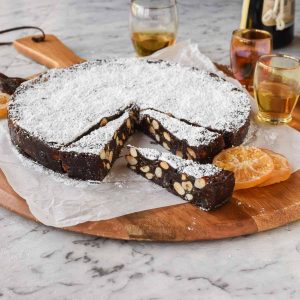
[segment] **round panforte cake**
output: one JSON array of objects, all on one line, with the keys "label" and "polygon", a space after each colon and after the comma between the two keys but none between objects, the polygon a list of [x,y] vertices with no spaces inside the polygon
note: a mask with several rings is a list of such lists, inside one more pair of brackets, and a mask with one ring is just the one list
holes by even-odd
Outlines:
[{"label": "round panforte cake", "polygon": [[[212,73],[162,61],[150,61],[132,58],[133,59],[114,59],[90,61],[64,69],[52,69],[33,80],[22,83],[10,99],[8,119],[9,129],[12,142],[21,153],[46,167],[58,172],[65,173],[70,177],[86,180],[100,181],[104,179],[118,157],[127,139],[137,130],[144,132],[181,161],[177,166],[193,163],[193,168],[198,165],[201,170],[206,166],[211,172],[193,173],[213,177],[218,172],[218,183],[222,182],[221,178],[227,178],[228,193],[224,192],[222,201],[232,193],[234,182],[233,175],[224,174],[210,164],[214,156],[225,148],[241,144],[248,130],[250,117],[250,99],[247,93],[239,89],[235,85]],[[165,169],[158,169],[157,173],[144,172],[150,180],[157,178]],[[198,193],[182,193],[182,188],[176,188],[184,199],[192,201],[191,196]],[[164,176],[168,182],[160,185],[165,187],[173,184],[171,176]],[[131,163],[138,160],[130,155]],[[209,202],[205,206],[206,210],[211,208]],[[210,185],[213,190],[217,183]],[[135,165],[129,164],[134,171]],[[179,175],[184,171],[176,170]],[[218,204],[214,199],[213,207]]]}]

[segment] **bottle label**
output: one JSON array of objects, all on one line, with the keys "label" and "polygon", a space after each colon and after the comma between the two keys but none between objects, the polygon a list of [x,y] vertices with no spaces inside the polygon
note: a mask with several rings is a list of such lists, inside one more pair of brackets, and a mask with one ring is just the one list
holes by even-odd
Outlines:
[{"label": "bottle label", "polygon": [[[282,30],[293,25],[294,24],[295,4],[295,0],[265,0],[263,2],[262,19],[262,23],[266,26],[277,26],[277,31],[278,30]],[[282,26],[278,26],[279,24]]]}]

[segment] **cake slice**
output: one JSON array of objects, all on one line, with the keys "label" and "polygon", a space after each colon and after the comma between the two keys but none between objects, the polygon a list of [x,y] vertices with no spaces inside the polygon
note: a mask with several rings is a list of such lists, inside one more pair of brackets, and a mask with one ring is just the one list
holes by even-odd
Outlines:
[{"label": "cake slice", "polygon": [[128,146],[130,154],[126,156],[128,167],[137,173],[159,185],[165,188],[169,191],[185,200],[198,206],[202,209],[208,211],[216,208],[227,202],[231,198],[233,191],[235,182],[233,173],[229,171],[223,170],[211,164],[200,164],[190,160],[186,160],[169,153],[163,153],[155,149],[141,148],[137,148],[132,146]]},{"label": "cake slice", "polygon": [[119,154],[124,144],[128,138],[133,132],[134,128],[134,122],[133,118],[129,112],[125,112],[122,116],[93,131],[92,132],[66,147],[63,147],[60,151],[60,158],[63,170],[67,173],[69,177],[86,180],[102,181],[108,173],[114,162],[119,156]]},{"label": "cake slice", "polygon": [[221,134],[211,131],[200,126],[193,126],[163,113],[150,109],[140,111],[139,120],[140,118],[140,127],[143,132],[155,140],[166,149],[180,157],[185,159],[189,159],[204,163],[205,162],[211,162],[214,156],[222,150],[225,146],[223,138]]},{"label": "cake slice", "polygon": [[[59,153],[61,148],[66,147],[79,140],[86,135],[100,127],[105,126],[109,122],[118,118],[123,115],[126,110],[118,110],[111,115],[103,116],[99,121],[99,117],[95,124],[88,128],[84,132],[80,132],[77,136],[72,136],[71,140],[67,139],[66,141],[61,140],[57,141],[52,140],[48,141],[38,134],[34,133],[30,133],[26,130],[19,126],[17,121],[10,118],[8,120],[8,125],[12,142],[17,148],[20,153],[29,158],[36,161],[44,166],[57,172],[63,173],[64,171],[61,164],[60,157]],[[41,123],[39,126],[43,127],[47,125]],[[69,128],[77,126],[72,126],[69,121]],[[130,109],[130,114],[134,114],[133,113]],[[48,131],[52,131],[50,127]],[[66,131],[66,129],[60,129]]]}]

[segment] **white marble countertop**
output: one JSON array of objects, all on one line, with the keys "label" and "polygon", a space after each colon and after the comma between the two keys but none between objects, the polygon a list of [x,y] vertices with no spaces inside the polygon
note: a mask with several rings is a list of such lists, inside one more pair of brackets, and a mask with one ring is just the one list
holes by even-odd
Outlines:
[{"label": "white marble countertop", "polygon": [[[91,237],[62,231],[36,224],[0,208],[0,299],[175,299],[300,299],[300,222],[267,232],[245,237],[209,242],[171,244],[123,242]],[[86,1],[74,0],[42,0],[38,1],[16,0],[0,0],[0,19],[1,29],[22,25],[36,25],[58,36],[79,55],[86,58],[100,58],[112,56],[133,56],[133,51],[129,40],[128,23],[128,11],[129,1],[119,0],[90,0]],[[200,49],[217,62],[228,63],[228,52],[231,33],[239,24],[241,0],[212,0],[208,1],[192,0],[180,0],[179,4],[180,18],[179,40],[190,38],[199,43]],[[17,54],[11,46],[0,47],[0,72],[13,76],[24,76],[42,71],[42,67]],[[281,51],[300,56],[300,1],[297,1],[296,37],[293,45]],[[18,33],[10,37],[22,36]]]}]

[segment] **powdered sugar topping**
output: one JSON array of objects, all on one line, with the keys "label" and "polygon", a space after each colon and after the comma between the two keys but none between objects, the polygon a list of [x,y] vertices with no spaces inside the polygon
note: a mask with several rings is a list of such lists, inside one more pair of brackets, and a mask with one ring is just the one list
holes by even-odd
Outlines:
[{"label": "powdered sugar topping", "polygon": [[77,141],[71,144],[67,147],[62,148],[61,151],[68,152],[85,153],[94,154],[98,155],[107,143],[112,139],[114,134],[126,120],[129,116],[129,112],[125,112],[122,116],[114,120],[109,122],[106,126],[98,128],[90,133],[91,134],[86,135]]},{"label": "powdered sugar topping", "polygon": [[[211,164],[200,164],[191,160],[186,160],[174,155],[165,152],[161,152],[155,149],[145,148],[136,148],[137,151],[144,157],[150,160],[158,160],[165,161],[180,173],[184,173],[190,176],[197,178],[201,178],[205,176],[212,176],[218,174],[221,170],[221,169]],[[128,146],[131,147],[133,146]]]},{"label": "powdered sugar topping", "polygon": [[185,119],[193,123],[219,130],[232,130],[237,129],[244,124],[250,113],[250,101],[248,95],[236,89],[233,84],[218,78],[214,78],[205,72],[164,62],[158,63],[150,63],[135,58],[133,59],[117,59],[105,61],[91,61],[67,69],[51,70],[36,80],[23,83],[15,94],[9,107],[10,118],[19,124],[19,126],[36,136],[46,141],[60,145],[64,145],[72,141],[96,124],[103,117],[112,115],[134,103],[141,109],[153,108],[173,115],[178,118]]}]

